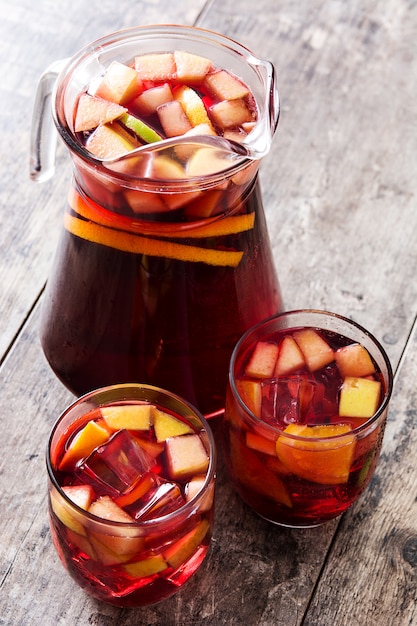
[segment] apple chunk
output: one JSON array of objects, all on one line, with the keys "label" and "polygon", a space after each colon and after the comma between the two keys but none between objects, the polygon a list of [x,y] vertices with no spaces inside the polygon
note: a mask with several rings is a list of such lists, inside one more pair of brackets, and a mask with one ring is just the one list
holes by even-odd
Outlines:
[{"label": "apple chunk", "polygon": [[155,408],[153,412],[154,425],[154,429],[157,441],[158,442],[162,442],[171,437],[175,437],[180,435],[192,433],[192,429],[188,424],[165,412]]},{"label": "apple chunk", "polygon": [[88,139],[86,143],[86,147],[92,154],[101,159],[108,159],[117,158],[128,153],[138,145],[121,127],[115,124],[113,125],[102,125],[98,126]]},{"label": "apple chunk", "polygon": [[369,418],[373,416],[377,409],[379,404],[381,391],[381,383],[378,381],[357,377],[345,377],[340,394],[339,409],[339,415],[343,417],[350,417]]},{"label": "apple chunk", "polygon": [[133,110],[138,112],[141,116],[149,116],[155,113],[158,107],[168,102],[173,100],[171,87],[166,83],[148,89],[139,95],[136,99],[132,101],[131,106]]},{"label": "apple chunk", "polygon": [[219,100],[228,100],[241,99],[247,97],[249,94],[249,89],[245,84],[236,77],[225,70],[218,70],[211,73],[206,76],[205,83],[211,93]]},{"label": "apple chunk", "polygon": [[168,137],[180,136],[192,128],[192,126],[180,102],[176,100],[173,100],[158,107],[157,111],[159,120],[166,135]]},{"label": "apple chunk", "polygon": [[250,359],[245,369],[245,375],[256,378],[270,378],[273,376],[278,354],[278,346],[277,344],[265,341],[258,341]]},{"label": "apple chunk", "polygon": [[225,100],[212,105],[209,110],[209,113],[214,125],[222,129],[228,129],[238,127],[243,123],[252,121],[253,119],[252,113],[243,100]]},{"label": "apple chunk", "polygon": [[203,519],[190,531],[166,550],[164,554],[165,559],[171,567],[175,570],[187,561],[192,556],[204,539],[209,531],[210,527],[208,520]]},{"label": "apple chunk", "polygon": [[95,95],[109,101],[119,104],[123,104],[132,98],[140,90],[140,82],[136,70],[131,67],[117,61],[113,61],[109,66],[95,92]]},{"label": "apple chunk", "polygon": [[334,360],[334,351],[315,329],[310,328],[306,328],[301,330],[294,332],[293,336],[295,340],[300,348],[306,362],[308,369],[312,372],[322,368]]},{"label": "apple chunk", "polygon": [[158,53],[154,54],[148,54],[135,57],[135,68],[138,73],[141,80],[159,82],[171,80],[175,77],[176,71],[175,61],[173,53]]},{"label": "apple chunk", "polygon": [[116,103],[107,101],[92,95],[86,93],[81,95],[78,102],[74,125],[75,132],[81,132],[93,129],[102,124],[109,123],[122,116],[128,109]]},{"label": "apple chunk", "polygon": [[180,82],[190,84],[198,84],[202,82],[212,66],[212,64],[210,60],[204,57],[180,50],[174,52],[174,56],[176,68],[177,80]]},{"label": "apple chunk", "polygon": [[176,480],[204,472],[207,470],[209,463],[207,452],[200,438],[196,433],[189,435],[183,435],[167,439],[166,444],[166,454],[169,474],[172,479]]},{"label": "apple chunk", "polygon": [[101,413],[108,427],[115,431],[123,429],[136,430],[148,430],[152,423],[152,415],[153,405],[147,404],[128,404],[124,405],[119,405],[103,407],[101,409]]},{"label": "apple chunk", "polygon": [[305,363],[303,355],[295,340],[290,336],[285,336],[279,346],[279,353],[275,368],[275,376],[282,376],[290,374],[303,367]]},{"label": "apple chunk", "polygon": [[375,371],[375,367],[369,354],[365,347],[358,343],[354,343],[338,349],[335,354],[335,360],[342,377],[352,376],[353,377],[364,377],[372,375]]}]

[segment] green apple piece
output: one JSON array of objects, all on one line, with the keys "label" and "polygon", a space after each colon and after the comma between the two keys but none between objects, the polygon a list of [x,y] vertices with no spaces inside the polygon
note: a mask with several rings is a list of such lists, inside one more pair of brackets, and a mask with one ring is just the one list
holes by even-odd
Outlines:
[{"label": "green apple piece", "polygon": [[138,91],[141,91],[142,87],[138,77],[136,70],[131,67],[117,61],[113,61],[106,71],[96,90],[94,95],[118,104],[123,104],[133,98]]},{"label": "green apple piece", "polygon": [[101,413],[108,427],[115,431],[123,429],[134,430],[148,430],[152,424],[152,415],[153,405],[147,404],[130,404],[101,407]]},{"label": "green apple piece", "polygon": [[190,531],[166,550],[164,554],[165,559],[171,567],[175,570],[187,561],[193,555],[204,539],[209,531],[210,527],[208,520],[203,519]]},{"label": "green apple piece", "polygon": [[117,158],[126,154],[133,150],[137,145],[133,138],[129,137],[127,132],[121,127],[116,124],[111,125],[99,125],[87,140],[86,145],[87,150],[100,159],[110,159]]},{"label": "green apple piece", "polygon": [[212,105],[209,110],[209,114],[214,125],[222,129],[227,129],[239,127],[242,123],[253,121],[253,117],[252,113],[244,101],[240,99],[235,100],[225,100]]},{"label": "green apple piece", "polygon": [[245,375],[255,378],[270,378],[273,376],[278,355],[278,344],[265,341],[258,341],[245,369]]},{"label": "green apple piece", "polygon": [[125,571],[131,576],[135,578],[144,578],[152,576],[162,571],[167,568],[167,564],[162,555],[153,555],[135,562],[124,565]]},{"label": "green apple piece", "polygon": [[84,92],[80,97],[78,101],[74,124],[74,128],[75,132],[81,132],[90,130],[95,128],[101,124],[109,123],[122,116],[128,110],[118,104],[104,100]]},{"label": "green apple piece", "polygon": [[206,450],[198,434],[190,434],[171,437],[166,440],[166,456],[169,475],[174,480],[179,480],[200,473],[206,472],[209,464],[209,458]]},{"label": "green apple piece", "polygon": [[128,113],[124,113],[120,118],[120,122],[125,126],[131,130],[141,139],[146,143],[152,143],[157,142],[162,140],[162,136],[156,132],[153,128],[138,118]]},{"label": "green apple piece", "polygon": [[249,90],[247,86],[235,76],[231,74],[226,70],[217,70],[207,75],[205,79],[205,83],[209,90],[219,101],[224,100],[232,100],[246,98],[249,94]]},{"label": "green apple piece", "polygon": [[275,368],[275,376],[282,376],[290,374],[303,367],[304,367],[305,363],[303,355],[295,340],[290,336],[286,336],[281,342],[279,346],[279,353]]},{"label": "green apple piece", "polygon": [[369,418],[374,415],[379,405],[381,390],[381,382],[367,378],[353,377],[346,377],[341,388],[339,404],[339,415],[342,417],[348,417]]},{"label": "green apple piece", "polygon": [[153,412],[154,426],[155,435],[158,442],[163,442],[171,437],[175,437],[180,435],[192,433],[192,428],[184,422],[165,412],[155,408]]},{"label": "green apple piece", "polygon": [[294,332],[293,336],[303,354],[307,367],[311,372],[323,368],[334,360],[334,351],[315,329],[310,328],[306,328],[301,330]]},{"label": "green apple piece", "polygon": [[342,377],[352,376],[353,377],[364,377],[369,376],[375,373],[375,367],[369,354],[365,347],[358,343],[354,343],[340,348],[335,352],[335,360]]}]

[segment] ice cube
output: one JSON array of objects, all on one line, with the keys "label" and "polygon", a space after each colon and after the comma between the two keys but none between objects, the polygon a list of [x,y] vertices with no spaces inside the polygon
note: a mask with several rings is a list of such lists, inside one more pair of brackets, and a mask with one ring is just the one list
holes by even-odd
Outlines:
[{"label": "ice cube", "polygon": [[85,460],[76,467],[75,473],[86,483],[92,485],[97,495],[108,495],[115,497],[127,491],[155,466],[155,460],[144,450],[133,436],[127,430],[120,430],[111,437],[109,441],[95,449]]},{"label": "ice cube", "polygon": [[297,423],[304,424],[309,422],[318,412],[321,413],[322,407],[322,400],[324,392],[324,386],[313,379],[304,375],[293,375],[295,376],[283,377],[263,383],[263,394],[262,415],[264,420],[272,425],[284,427],[291,423]]},{"label": "ice cube", "polygon": [[152,478],[151,482],[148,486],[148,490],[138,499],[128,506],[124,507],[129,514],[137,519],[144,520],[162,516],[176,510],[185,503],[185,499],[182,493],[181,489],[177,483],[168,481],[155,474],[150,474],[146,479],[147,481],[150,475]]}]

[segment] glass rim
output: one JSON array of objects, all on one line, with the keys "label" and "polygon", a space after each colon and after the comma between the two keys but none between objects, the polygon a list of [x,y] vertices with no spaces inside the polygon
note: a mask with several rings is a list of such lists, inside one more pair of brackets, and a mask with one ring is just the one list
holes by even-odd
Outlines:
[{"label": "glass rim", "polygon": [[[356,435],[368,430],[385,412],[392,394],[393,386],[393,374],[392,367],[385,349],[372,333],[355,321],[337,313],[318,309],[297,309],[280,312],[262,320],[247,330],[237,342],[232,353],[229,368],[229,383],[234,397],[238,402],[244,413],[251,421],[262,427],[263,431],[300,442],[312,442],[332,441],[336,442],[346,440],[353,435]],[[284,429],[269,423],[256,416],[244,402],[237,388],[234,373],[236,360],[242,346],[250,336],[263,327],[276,320],[300,314],[323,316],[339,320],[355,328],[369,338],[381,355],[387,370],[387,377],[384,396],[376,412],[362,424],[345,433],[324,437],[311,437],[286,433]],[[304,322],[302,327],[321,328],[316,325],[309,326]],[[288,330],[297,326],[288,326]]]},{"label": "glass rim", "polygon": [[[66,79],[70,79],[82,64],[112,49],[116,50],[120,47],[142,39],[155,40],[167,38],[183,40],[187,37],[197,42],[204,43],[209,46],[221,46],[237,58],[245,59],[260,80],[264,71],[268,84],[274,82],[275,68],[269,60],[258,57],[246,46],[227,36],[212,30],[196,26],[171,23],[144,25],[123,28],[104,35],[83,46],[68,59],[59,72],[52,92],[52,111],[54,122],[59,134],[72,153],[94,168],[99,168],[100,173],[116,181],[125,180],[139,181],[143,184],[147,183],[150,187],[163,184],[169,184],[169,188],[175,191],[186,188],[195,189],[196,182],[207,184],[209,188],[234,175],[255,161],[259,162],[260,158],[252,158],[243,152],[239,159],[225,166],[222,170],[208,174],[178,179],[137,178],[107,167],[106,162],[96,157],[76,140],[64,112],[64,102],[67,89]],[[278,92],[276,90],[276,108],[264,117],[269,121],[266,125],[274,133],[278,123],[280,109]],[[270,92],[271,88],[267,85],[263,100],[256,102],[267,110],[272,97]],[[121,156],[121,160],[129,160],[129,154]],[[157,150],[164,146],[158,145]]]},{"label": "glass rim", "polygon": [[[217,455],[213,433],[207,421],[197,408],[179,395],[162,388],[143,383],[120,383],[95,389],[77,398],[65,408],[56,420],[51,429],[46,448],[46,465],[49,478],[53,486],[68,505],[91,522],[104,528],[127,529],[143,530],[160,526],[165,526],[174,520],[183,516],[185,512],[191,512],[200,498],[203,498],[210,484],[216,477],[216,469]],[[57,481],[51,459],[52,440],[60,424],[67,414],[78,405],[101,393],[108,393],[117,389],[143,389],[161,393],[179,402],[188,409],[201,421],[202,429],[207,435],[209,446],[209,464],[203,486],[192,498],[176,510],[161,516],[144,520],[136,520],[132,522],[124,522],[108,520],[90,513],[78,505],[67,496]],[[107,405],[104,403],[96,405],[96,408]],[[128,396],[123,400],[129,400]]]}]

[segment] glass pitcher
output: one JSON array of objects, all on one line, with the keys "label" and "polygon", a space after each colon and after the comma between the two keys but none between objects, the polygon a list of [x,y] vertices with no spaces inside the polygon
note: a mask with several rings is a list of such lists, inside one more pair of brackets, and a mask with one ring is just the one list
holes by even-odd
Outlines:
[{"label": "glass pitcher", "polygon": [[[74,168],[66,206],[64,225],[43,302],[40,333],[44,354],[58,378],[78,396],[95,388],[123,382],[142,382],[166,388],[191,401],[207,418],[223,411],[229,359],[236,341],[250,326],[282,309],[282,299],[269,241],[257,174],[261,158],[268,153],[279,118],[279,102],[272,64],[254,57],[245,47],[216,33],[192,27],[160,25],[128,29],[99,39],[76,54],[72,59],[51,66],[41,78],[35,104],[31,152],[31,177],[41,182],[54,174],[54,127],[69,149]],[[74,114],[80,94],[100,79],[113,61],[129,65],[136,56],[179,51],[211,61],[213,67],[226,69],[249,88],[249,96],[257,111],[256,122],[242,138],[235,133],[199,134],[198,129],[182,136],[166,137],[153,143],[135,144],[131,151],[115,157],[99,157],[88,150],[74,128]],[[52,117],[48,113],[52,97]]]}]

